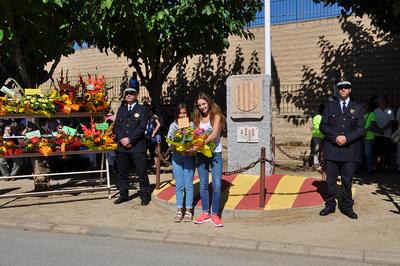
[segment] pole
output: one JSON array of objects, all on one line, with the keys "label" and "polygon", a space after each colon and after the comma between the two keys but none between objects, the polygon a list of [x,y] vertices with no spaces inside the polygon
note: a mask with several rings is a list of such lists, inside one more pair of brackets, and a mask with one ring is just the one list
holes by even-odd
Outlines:
[{"label": "pole", "polygon": [[271,36],[270,15],[270,0],[264,0],[264,32],[265,38],[264,42],[265,66],[265,74],[270,76],[271,78]]},{"label": "pole", "polygon": [[[276,149],[275,138],[276,137],[272,136],[272,144],[271,142],[272,148],[272,152],[273,158],[272,158],[275,163],[276,159]],[[275,174],[275,166],[273,165],[271,165],[272,169],[272,174]]]},{"label": "pole", "polygon": [[160,160],[161,151],[161,147],[159,142],[157,142],[156,149],[156,155],[155,159],[156,167],[156,189],[158,190],[160,187],[160,169],[161,165]]},{"label": "pole", "polygon": [[260,181],[259,206],[260,208],[264,208],[265,200],[265,165],[266,151],[265,147],[262,147],[261,150],[261,157],[260,157],[262,160],[260,164]]}]

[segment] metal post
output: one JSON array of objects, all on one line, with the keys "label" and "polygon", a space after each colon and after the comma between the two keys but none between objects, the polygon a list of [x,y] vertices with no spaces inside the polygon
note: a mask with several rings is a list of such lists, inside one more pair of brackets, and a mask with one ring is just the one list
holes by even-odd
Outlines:
[{"label": "metal post", "polygon": [[157,143],[156,150],[156,155],[155,159],[156,167],[156,189],[158,190],[160,187],[160,166],[161,166],[160,162],[161,148],[160,143]]},{"label": "metal post", "polygon": [[266,151],[265,147],[262,147],[261,150],[261,158],[262,160],[260,164],[260,181],[259,206],[260,208],[264,208],[265,200],[265,167]]},{"label": "metal post", "polygon": [[[272,144],[271,142],[272,148],[272,152],[273,158],[272,158],[275,163],[276,160],[276,149],[275,144],[276,146],[275,138],[276,137],[272,136]],[[273,165],[271,165],[272,169],[272,174],[275,174],[275,166]]]},{"label": "metal post", "polygon": [[270,0],[264,0],[264,50],[264,54],[265,74],[270,76],[271,78],[271,39],[270,10]]}]

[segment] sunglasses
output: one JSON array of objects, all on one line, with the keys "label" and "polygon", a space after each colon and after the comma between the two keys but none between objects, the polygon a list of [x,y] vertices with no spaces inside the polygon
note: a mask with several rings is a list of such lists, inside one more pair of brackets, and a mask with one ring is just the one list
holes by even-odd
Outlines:
[{"label": "sunglasses", "polygon": [[349,85],[341,85],[337,86],[338,91],[339,90],[344,90],[349,89],[352,87]]},{"label": "sunglasses", "polygon": [[126,91],[125,96],[130,95],[136,95],[136,93],[134,92],[127,92]]}]

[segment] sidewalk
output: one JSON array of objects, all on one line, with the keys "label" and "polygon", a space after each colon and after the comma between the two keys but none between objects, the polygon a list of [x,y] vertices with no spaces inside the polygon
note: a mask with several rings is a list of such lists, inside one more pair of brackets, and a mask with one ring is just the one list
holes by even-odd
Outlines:
[{"label": "sidewalk", "polygon": [[[7,199],[0,200],[0,226],[7,227],[81,234],[109,236],[110,237],[152,240],[231,248],[239,248],[298,255],[340,258],[362,262],[400,265],[400,212],[397,204],[392,202],[399,194],[399,176],[378,176],[370,181],[360,180],[355,182],[354,186],[357,191],[355,209],[359,216],[359,220],[352,220],[337,212],[324,218],[318,215],[319,209],[313,208],[299,212],[260,218],[232,217],[223,217],[224,228],[213,227],[211,223],[196,225],[192,223],[172,223],[173,213],[170,209],[160,207],[153,203],[146,207],[141,207],[138,198],[120,205],[114,205],[112,200],[108,200],[105,192],[75,195],[67,195],[35,198]],[[32,185],[30,180],[0,182],[0,187],[27,187]],[[311,176],[313,173],[295,173],[299,175]],[[168,179],[168,175],[162,175],[163,179]],[[150,182],[155,182],[153,175]]]}]

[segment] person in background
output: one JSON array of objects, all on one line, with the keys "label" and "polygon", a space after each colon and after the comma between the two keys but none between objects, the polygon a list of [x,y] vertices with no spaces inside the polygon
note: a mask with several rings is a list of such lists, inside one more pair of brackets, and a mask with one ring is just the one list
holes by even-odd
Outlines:
[{"label": "person in background", "polygon": [[363,123],[364,117],[362,106],[350,99],[350,94],[352,89],[350,81],[342,81],[337,84],[338,99],[330,102],[324,110],[320,126],[320,130],[324,134],[323,149],[324,163],[326,167],[326,178],[328,190],[325,202],[325,208],[320,211],[320,216],[325,216],[335,212],[336,207],[337,181],[339,174],[341,178],[341,205],[339,206],[342,213],[352,219],[357,219],[358,215],[354,212],[353,207],[354,203],[351,190],[354,174],[359,164],[362,160],[362,142],[364,131]]},{"label": "person in background", "polygon": [[[9,162],[13,159],[2,157],[0,157],[0,174],[3,176],[10,176],[10,171]],[[2,131],[2,136],[7,138],[11,136],[11,129],[10,125],[6,125]],[[4,180],[8,181],[11,179],[6,179]]]},{"label": "person in background", "polygon": [[[202,224],[210,220],[216,227],[222,227],[223,225],[221,218],[220,209],[221,188],[223,163],[222,156],[222,144],[220,141],[221,132],[225,125],[225,118],[220,108],[208,94],[201,92],[196,98],[194,104],[194,114],[193,118],[195,127],[203,128],[207,132],[211,132],[203,143],[206,144],[213,142],[217,145],[211,158],[209,158],[199,153],[197,155],[197,167],[200,180],[200,195],[202,203],[202,213],[195,221],[196,224]],[[211,214],[210,212],[209,189],[209,169],[211,166],[212,182],[212,205]],[[195,146],[188,153],[195,153],[199,147]]]},{"label": "person in background", "polygon": [[[186,222],[191,222],[193,218],[193,180],[195,169],[195,157],[183,152],[179,152],[174,149],[175,146],[172,146],[172,168],[174,177],[176,181],[176,205],[177,209],[174,220],[176,222],[180,222],[183,220]],[[186,104],[180,103],[176,108],[175,114],[175,118],[174,122],[170,125],[167,136],[168,138],[172,138],[173,134],[179,129],[178,119],[188,117],[188,109]],[[190,127],[194,128],[193,122],[190,122]],[[185,206],[182,204],[185,197]],[[183,207],[185,207],[185,212],[183,212]]]},{"label": "person in background", "polygon": [[395,171],[396,173],[400,173],[400,108],[398,108],[396,116],[397,130],[393,133],[391,138],[393,142],[396,146],[396,162]]},{"label": "person in background", "polygon": [[374,153],[373,149],[374,147],[375,133],[378,129],[378,127],[376,123],[376,116],[372,109],[371,109],[369,105],[366,101],[363,103],[364,115],[364,127],[365,131],[363,143],[363,145],[364,165],[366,169],[368,174],[373,174],[374,170]]},{"label": "person in background", "polygon": [[150,106],[146,109],[148,110],[149,118],[148,124],[147,124],[145,136],[146,136],[146,145],[149,150],[150,159],[154,168],[156,165],[156,153],[155,153],[157,145],[161,144],[161,138],[160,129],[161,125],[160,120],[157,114],[155,114],[155,109],[151,106]]},{"label": "person in background", "polygon": [[[116,152],[114,151],[110,151],[106,153],[106,155],[110,169],[110,170],[112,174],[116,174],[117,173],[116,160]],[[109,128],[113,128],[114,126],[114,121],[115,119],[113,111],[109,112],[105,118],[105,122],[108,124]]]},{"label": "person in background", "polygon": [[[23,166],[24,161],[23,158],[13,158],[12,160],[12,164],[10,176],[16,176],[21,170]],[[19,123],[17,122],[13,122],[10,124],[11,134],[10,132],[11,137],[21,137],[22,135],[20,129]],[[17,146],[19,146],[20,140],[22,138],[14,138],[12,139]]]},{"label": "person in background", "polygon": [[321,159],[322,141],[324,137],[324,136],[319,129],[322,117],[322,114],[325,107],[325,105],[321,104],[318,107],[318,114],[313,117],[312,122],[313,126],[312,128],[312,132],[313,162],[313,168],[317,170],[321,170],[321,165],[320,163]]},{"label": "person in background", "polygon": [[375,143],[374,147],[375,153],[377,157],[377,168],[385,170],[390,159],[391,154],[393,145],[391,140],[392,130],[392,126],[395,120],[394,112],[391,108],[387,106],[387,100],[385,96],[381,96],[377,98],[378,108],[375,109],[374,112],[376,116],[376,122],[379,128],[375,136]]},{"label": "person in background", "polygon": [[138,93],[140,89],[140,84],[137,78],[137,73],[135,72],[133,72],[131,77],[130,78],[128,84],[129,82],[128,87],[130,88],[132,88],[135,89]]}]

